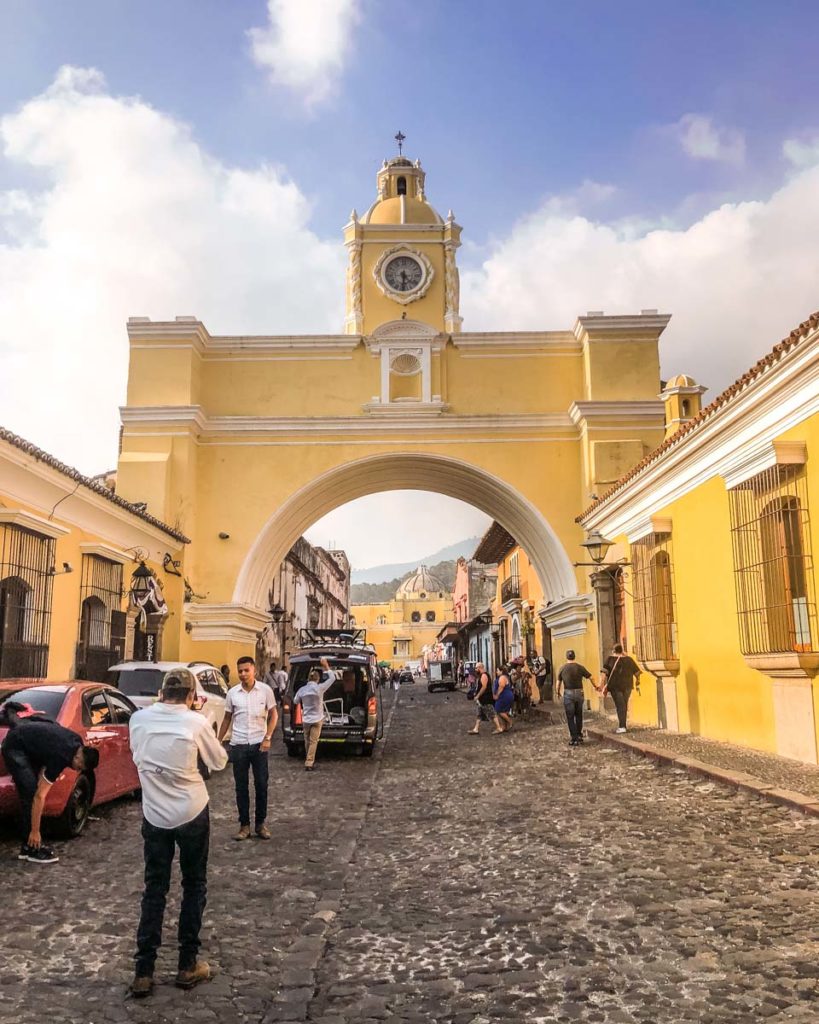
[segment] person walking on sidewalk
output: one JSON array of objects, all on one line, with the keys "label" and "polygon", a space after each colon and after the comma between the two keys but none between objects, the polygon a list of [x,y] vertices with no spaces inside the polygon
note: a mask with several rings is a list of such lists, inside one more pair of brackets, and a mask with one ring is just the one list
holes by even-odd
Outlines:
[{"label": "person walking on sidewalk", "polygon": [[239,829],[233,838],[240,841],[250,838],[250,811],[249,778],[251,768],[253,773],[255,797],[254,815],[255,833],[259,839],[270,840],[270,833],[266,825],[269,775],[268,756],[272,737],[279,719],[275,696],[269,686],[256,680],[255,660],[247,655],[237,660],[239,684],[231,688],[226,697],[224,717],[219,732],[219,741],[223,739],[232,725],[232,732],[228,754],[232,765],[239,822]]},{"label": "person walking on sidewalk", "polygon": [[499,674],[493,688],[495,719],[495,734],[509,732],[513,726],[511,712],[515,698],[515,693],[511,678],[512,669],[507,665]]},{"label": "person walking on sidewalk", "polygon": [[[473,698],[476,706],[476,718],[474,726],[468,733],[475,736],[480,732],[480,722],[496,720],[494,708],[493,683],[491,678],[486,670],[484,663],[478,662],[475,666],[477,681],[477,690]],[[496,721],[496,731],[502,731]]]},{"label": "person walking on sidewalk", "polygon": [[294,698],[294,703],[301,704],[305,747],[305,771],[314,771],[316,753],[324,719],[323,693],[336,681],[336,674],[331,670],[326,656],[320,659],[321,671],[315,669],[311,670],[308,677],[308,682],[299,689]]},{"label": "person walking on sidewalk", "polygon": [[583,710],[585,698],[583,688],[583,679],[592,680],[592,676],[586,667],[576,661],[576,656],[573,650],[566,651],[567,661],[558,672],[557,683],[557,694],[558,698],[563,692],[563,703],[570,735],[570,746],[577,746],[583,742]]},{"label": "person walking on sidewalk", "polygon": [[161,942],[163,920],[175,851],[178,846],[182,891],[178,930],[179,942],[177,986],[187,990],[210,977],[210,965],[198,959],[200,933],[207,892],[207,867],[210,831],[208,795],[200,763],[209,771],[224,769],[228,757],[214,734],[208,718],[192,709],[196,693],[196,679],[190,671],[181,667],[165,674],[158,702],[133,714],[129,726],[130,745],[142,789],[144,872],[145,883],[138,926],[135,975],[129,991],[137,999],[152,994],[155,962]]},{"label": "person walking on sidewalk", "polygon": [[618,720],[617,733],[625,733],[627,729],[627,712],[629,699],[635,683],[639,691],[640,670],[635,661],[628,655],[624,653],[622,645],[618,643],[614,645],[612,653],[606,660],[602,669],[601,678],[602,694],[610,693],[615,704]]},{"label": "person walking on sidewalk", "polygon": [[79,734],[43,716],[31,713],[27,706],[8,699],[3,706],[3,725],[8,725],[9,729],[0,748],[7,770],[13,781],[18,794],[20,811],[21,845],[17,859],[39,864],[56,863],[59,859],[52,849],[42,844],[41,819],[49,790],[66,768],[91,775],[99,763],[99,751],[91,746],[85,746]]}]

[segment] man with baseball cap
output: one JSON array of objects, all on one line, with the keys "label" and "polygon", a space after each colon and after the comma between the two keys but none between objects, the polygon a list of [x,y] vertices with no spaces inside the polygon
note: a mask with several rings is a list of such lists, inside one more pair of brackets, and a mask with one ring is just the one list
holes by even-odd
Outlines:
[{"label": "man with baseball cap", "polygon": [[136,998],[148,997],[153,989],[154,967],[161,941],[164,914],[176,846],[179,850],[182,890],[178,932],[179,940],[178,971],[175,984],[186,990],[211,977],[210,965],[196,958],[200,947],[199,937],[206,900],[210,826],[207,789],[199,764],[208,770],[221,770],[227,763],[227,755],[214,734],[208,719],[195,710],[196,678],[187,668],[176,668],[165,675],[158,702],[135,713],[130,720],[130,744],[142,788],[145,885],[137,934],[136,969],[130,992]]}]

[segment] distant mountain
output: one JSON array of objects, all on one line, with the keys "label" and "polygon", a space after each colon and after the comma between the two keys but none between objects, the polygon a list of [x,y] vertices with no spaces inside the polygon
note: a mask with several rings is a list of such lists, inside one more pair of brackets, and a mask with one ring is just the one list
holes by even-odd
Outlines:
[{"label": "distant mountain", "polygon": [[472,555],[480,539],[476,537],[471,537],[455,543],[421,559],[410,562],[379,565],[371,568],[351,571],[351,584],[376,584],[388,582],[402,578],[422,564],[430,568],[435,564],[446,561],[455,561],[462,556],[468,558]]}]

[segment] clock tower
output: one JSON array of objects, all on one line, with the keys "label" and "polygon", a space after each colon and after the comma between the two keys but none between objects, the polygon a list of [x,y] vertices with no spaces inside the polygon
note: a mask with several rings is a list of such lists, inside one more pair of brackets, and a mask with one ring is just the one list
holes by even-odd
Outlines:
[{"label": "clock tower", "polygon": [[400,155],[384,162],[377,175],[377,198],[361,218],[354,209],[344,230],[344,239],[348,251],[347,292],[345,329],[347,334],[371,334],[380,324],[403,319],[421,322],[442,333],[460,333],[459,280],[455,255],[460,243],[461,229],[451,211],[445,221],[428,202],[425,195],[425,173],[419,162]]}]

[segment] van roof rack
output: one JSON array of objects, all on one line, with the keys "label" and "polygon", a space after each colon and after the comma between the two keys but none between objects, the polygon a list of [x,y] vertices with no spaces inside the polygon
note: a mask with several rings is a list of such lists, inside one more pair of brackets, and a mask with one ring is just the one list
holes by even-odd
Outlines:
[{"label": "van roof rack", "polygon": [[303,647],[328,645],[358,647],[367,645],[366,629],[357,628],[337,629],[313,627],[299,629],[299,646]]}]

